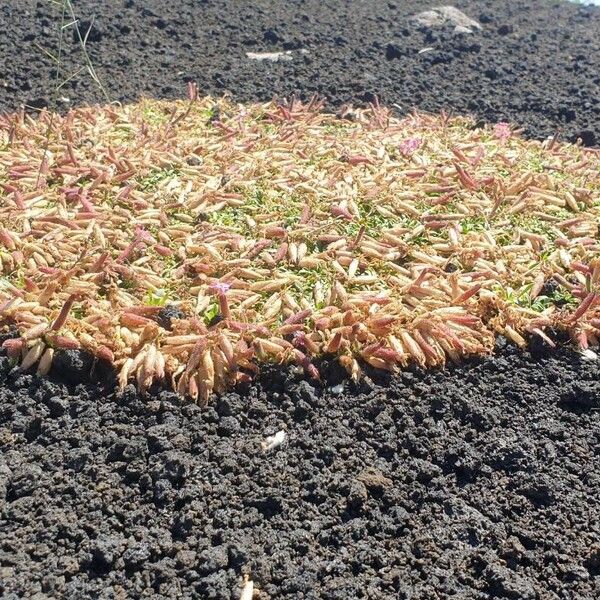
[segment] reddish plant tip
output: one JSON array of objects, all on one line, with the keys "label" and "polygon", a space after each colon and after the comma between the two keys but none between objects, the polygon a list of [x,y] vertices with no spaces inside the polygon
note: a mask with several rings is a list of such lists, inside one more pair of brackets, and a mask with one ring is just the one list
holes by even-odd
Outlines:
[{"label": "reddish plant tip", "polygon": [[494,136],[502,142],[506,142],[512,135],[512,131],[509,124],[504,122],[498,122],[494,127]]}]

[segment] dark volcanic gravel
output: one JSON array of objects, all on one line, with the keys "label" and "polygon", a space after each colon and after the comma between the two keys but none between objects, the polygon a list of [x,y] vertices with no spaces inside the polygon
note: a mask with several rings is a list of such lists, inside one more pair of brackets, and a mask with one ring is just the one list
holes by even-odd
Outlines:
[{"label": "dark volcanic gravel", "polygon": [[[482,24],[482,30],[471,34],[455,34],[452,27],[418,29],[408,17],[436,5],[433,1],[263,0],[185,0],[174,2],[159,0],[77,0],[74,4],[83,35],[91,25],[86,47],[111,99],[133,101],[143,94],[155,97],[177,97],[184,94],[186,80],[197,80],[202,92],[220,95],[227,91],[240,100],[270,99],[274,94],[307,97],[316,92],[327,97],[332,105],[369,102],[376,93],[384,103],[435,111],[443,108],[472,113],[487,121],[511,120],[523,126],[529,136],[547,137],[562,127],[564,139],[582,138],[587,145],[600,144],[600,8],[547,0],[457,0],[454,5]],[[57,54],[59,11],[47,0],[14,0],[0,3],[0,110],[12,110],[21,102],[37,107],[47,104],[53,95],[53,64],[41,48]],[[70,99],[70,104],[104,101],[87,72],[74,28],[66,29],[62,79],[84,69],[61,89],[59,95]],[[291,50],[292,60],[275,63],[247,59],[246,52],[271,52]]]},{"label": "dark volcanic gravel", "polygon": [[[441,372],[411,372],[375,384],[347,385],[341,393],[312,386],[289,371],[270,371],[254,386],[226,395],[204,410],[163,392],[145,400],[129,389],[119,397],[97,385],[77,383],[96,365],[67,352],[57,360],[66,384],[9,374],[6,360],[0,357],[0,597],[10,599],[238,598],[243,574],[250,572],[263,599],[301,598],[579,600],[600,598],[600,365],[566,351],[536,358],[500,344],[498,356]],[[454,4],[483,25],[480,32],[455,35],[451,28],[419,30],[406,19],[434,2],[247,1],[76,0],[76,12],[91,29],[86,46],[112,99],[133,101],[141,94],[163,97],[182,96],[186,80],[197,80],[203,93],[230,93],[239,100],[268,99],[273,96],[324,94],[333,105],[368,102],[376,93],[383,103],[423,109],[468,111],[487,121],[510,120],[522,124],[529,135],[544,137],[562,128],[564,137],[597,146],[600,135],[600,9],[549,1],[461,1]],[[49,1],[0,2],[0,111],[48,104],[52,94],[52,63],[37,46],[56,52],[57,17]],[[61,89],[61,107],[103,100],[83,71]],[[69,28],[65,39],[65,78],[82,67],[82,56]],[[250,61],[245,53],[289,50],[293,60],[275,63]],[[260,442],[281,428],[288,432],[285,444],[264,454]]]},{"label": "dark volcanic gravel", "polygon": [[[0,390],[0,507],[0,593],[3,598],[238,598],[243,573],[250,571],[264,598],[338,598],[591,599],[600,597],[600,522],[598,518],[600,430],[600,365],[565,351],[541,359],[502,345],[497,356],[443,372],[407,372],[397,378],[333,394],[330,388],[315,388],[289,371],[269,372],[251,388],[225,395],[206,409],[180,402],[174,394],[163,392],[146,401],[130,388],[120,398],[83,384],[74,389],[25,375],[9,378]],[[264,454],[260,442],[281,428],[288,433],[283,446]]]}]

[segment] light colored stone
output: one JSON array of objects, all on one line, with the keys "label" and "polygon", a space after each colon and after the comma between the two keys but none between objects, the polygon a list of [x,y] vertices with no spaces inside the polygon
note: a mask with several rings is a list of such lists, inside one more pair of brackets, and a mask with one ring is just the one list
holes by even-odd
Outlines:
[{"label": "light colored stone", "polygon": [[256,60],[260,62],[265,61],[277,62],[282,61],[289,61],[293,60],[292,51],[282,51],[280,52],[267,52],[261,53],[247,52],[246,55],[248,59],[252,60]]},{"label": "light colored stone", "polygon": [[418,24],[428,27],[432,27],[439,26],[443,25],[446,20],[442,14],[436,9],[432,10],[424,11],[410,18]]},{"label": "light colored stone", "polygon": [[476,20],[472,19],[464,13],[453,6],[446,5],[434,8],[414,15],[411,19],[419,25],[427,27],[438,27],[443,25],[450,24],[455,26],[455,33],[472,33],[474,29],[481,29],[481,25]]},{"label": "light colored stone", "polygon": [[472,29],[468,28],[470,27],[460,26],[461,25],[457,26],[456,26],[454,30],[454,33],[473,33]]}]

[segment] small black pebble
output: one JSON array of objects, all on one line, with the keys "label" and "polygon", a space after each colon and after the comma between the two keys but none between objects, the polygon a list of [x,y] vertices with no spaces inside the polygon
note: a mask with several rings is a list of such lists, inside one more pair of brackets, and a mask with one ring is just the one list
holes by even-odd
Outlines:
[{"label": "small black pebble", "polygon": [[219,313],[220,314],[217,314],[209,321],[208,326],[211,327],[216,325],[222,321],[223,320],[223,316]]},{"label": "small black pebble", "polygon": [[157,316],[156,320],[160,326],[169,331],[172,329],[171,323],[171,319],[183,319],[186,315],[180,308],[174,305],[167,304],[160,310]]}]

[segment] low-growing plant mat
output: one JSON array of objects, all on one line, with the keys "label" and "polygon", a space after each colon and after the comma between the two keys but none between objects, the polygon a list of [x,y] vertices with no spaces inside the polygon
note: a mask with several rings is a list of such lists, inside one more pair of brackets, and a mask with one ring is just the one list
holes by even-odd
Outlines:
[{"label": "low-growing plant mat", "polygon": [[360,375],[359,361],[391,371],[414,363],[427,367],[490,351],[497,332],[523,347],[532,335],[553,346],[553,331],[565,331],[584,349],[597,344],[600,331],[599,280],[600,155],[597,151],[565,144],[524,140],[505,123],[479,130],[468,118],[415,114],[399,120],[377,105],[368,110],[347,109],[342,117],[325,114],[317,101],[238,106],[225,100],[199,99],[190,85],[191,100],[170,103],[147,101],[132,106],[76,109],[64,117],[44,112],[36,119],[21,113],[3,118],[0,128],[1,241],[0,319],[19,334],[2,344],[23,370],[36,366],[39,375],[50,371],[55,350],[82,349],[118,368],[121,388],[133,377],[141,390],[166,379],[176,391],[206,401],[211,392],[248,379],[262,362],[296,363],[310,376],[319,378],[313,359],[333,354],[355,379]]},{"label": "low-growing plant mat", "polygon": [[[600,596],[599,446],[600,416],[600,361],[587,361],[574,352],[559,349],[546,356],[532,356],[499,338],[495,357],[472,360],[444,370],[413,370],[381,379],[375,384],[350,382],[340,394],[335,388],[345,374],[324,368],[325,386],[312,385],[292,368],[266,368],[254,384],[224,395],[204,409],[165,390],[145,400],[129,385],[122,395],[92,384],[71,387],[29,374],[13,374],[6,358],[0,357],[0,591],[2,598],[64,598],[68,600],[127,598],[182,598],[239,600],[244,573],[249,573],[259,591],[254,600],[348,599],[417,600],[460,598],[476,600],[594,600]],[[283,445],[265,454],[260,444],[280,429],[287,433]]]}]

